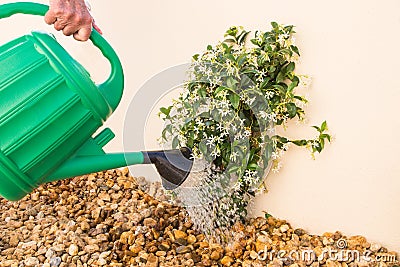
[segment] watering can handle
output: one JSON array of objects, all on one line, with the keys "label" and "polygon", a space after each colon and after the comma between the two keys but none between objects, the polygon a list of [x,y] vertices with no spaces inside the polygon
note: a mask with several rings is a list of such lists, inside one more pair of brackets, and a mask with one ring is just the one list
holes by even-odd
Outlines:
[{"label": "watering can handle", "polygon": [[[113,111],[115,110],[121,100],[124,84],[123,71],[121,63],[116,53],[106,40],[93,28],[90,39],[95,46],[99,48],[103,55],[107,58],[111,65],[111,73],[107,80],[98,86],[99,89],[106,99]],[[44,16],[49,8],[47,5],[29,2],[18,2],[14,3],[11,3],[0,5],[0,19],[8,17],[18,13]]]}]

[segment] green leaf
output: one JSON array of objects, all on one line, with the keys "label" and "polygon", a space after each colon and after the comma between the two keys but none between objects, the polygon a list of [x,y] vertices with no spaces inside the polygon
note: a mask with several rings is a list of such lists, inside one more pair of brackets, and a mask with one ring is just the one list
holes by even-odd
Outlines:
[{"label": "green leaf", "polygon": [[231,38],[227,38],[229,39],[225,39],[224,42],[227,43],[236,43],[236,40]]},{"label": "green leaf", "polygon": [[295,63],[294,62],[290,62],[287,66],[286,69],[286,73],[292,72],[295,68]]},{"label": "green leaf", "polygon": [[179,141],[178,136],[176,136],[173,138],[172,145],[173,150],[174,149],[178,148],[179,144]]},{"label": "green leaf", "polygon": [[275,29],[279,27],[278,23],[276,22],[271,22],[272,27]]},{"label": "green leaf", "polygon": [[310,127],[314,128],[319,132],[321,132],[320,127],[316,126],[312,126]]},{"label": "green leaf", "polygon": [[163,107],[160,108],[160,111],[168,117],[170,113],[172,106],[171,106],[167,108]]},{"label": "green leaf", "polygon": [[233,77],[229,76],[231,77],[228,77],[226,83],[227,83],[227,87],[230,88],[234,89],[235,88],[237,83],[239,82],[237,81]]},{"label": "green leaf", "polygon": [[231,166],[229,166],[231,167],[227,169],[228,174],[229,173],[233,173],[237,172],[240,168],[240,167],[236,165],[237,166],[233,165]]},{"label": "green leaf", "polygon": [[298,146],[303,146],[307,145],[307,140],[303,140],[305,139],[301,140],[294,140],[290,142]]},{"label": "green leaf", "polygon": [[278,74],[276,78],[277,83],[279,83],[283,81],[285,79],[286,73],[284,69],[282,69]]},{"label": "green leaf", "polygon": [[259,166],[258,165],[257,163],[251,163],[246,167],[250,170],[257,170]]},{"label": "green leaf", "polygon": [[327,130],[327,123],[325,120],[321,125],[320,130],[321,128],[321,132],[325,132],[323,131]]},{"label": "green leaf", "polygon": [[294,51],[299,57],[300,55],[300,54],[297,46],[292,45],[290,46],[293,52]]},{"label": "green leaf", "polygon": [[285,88],[281,85],[274,85],[273,87],[277,89],[282,93],[285,94],[286,92]]},{"label": "green leaf", "polygon": [[206,98],[207,94],[206,88],[202,87],[200,88],[199,88],[197,92],[199,96],[204,98],[205,96]]},{"label": "green leaf", "polygon": [[331,136],[328,134],[321,134],[320,137],[321,138],[327,139],[330,143],[331,141]]},{"label": "green leaf", "polygon": [[241,44],[245,42],[246,38],[250,32],[251,31],[244,31],[239,35],[238,39],[238,43]]},{"label": "green leaf", "polygon": [[265,219],[269,219],[267,218],[272,217],[272,215],[268,213],[265,213]]},{"label": "green leaf", "polygon": [[207,154],[207,146],[205,142],[203,141],[199,143],[199,149],[202,154],[205,155]]},{"label": "green leaf", "polygon": [[199,56],[199,54],[196,54],[191,57],[196,61],[198,60]]},{"label": "green leaf", "polygon": [[230,93],[229,99],[233,107],[236,109],[239,107],[240,98],[239,95],[235,94],[237,93],[232,93],[231,95]]},{"label": "green leaf", "polygon": [[296,116],[297,112],[297,106],[293,103],[287,103],[286,106],[289,117],[290,118],[294,118]]}]

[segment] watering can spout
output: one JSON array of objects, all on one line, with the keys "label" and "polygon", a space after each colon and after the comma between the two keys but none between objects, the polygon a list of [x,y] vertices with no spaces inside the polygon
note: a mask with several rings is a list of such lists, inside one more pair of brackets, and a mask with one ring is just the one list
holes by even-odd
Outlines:
[{"label": "watering can spout", "polygon": [[190,149],[186,148],[177,149],[160,151],[132,152],[88,156],[76,156],[68,160],[53,173],[47,177],[45,182],[49,182],[101,171],[138,164],[154,164],[161,177],[163,187],[168,190],[172,190],[180,186],[186,179],[190,173],[193,162]]},{"label": "watering can spout", "polygon": [[91,173],[138,164],[154,164],[161,177],[163,187],[168,190],[174,189],[181,185],[186,179],[190,173],[193,163],[192,153],[189,148],[185,148],[169,150],[155,151],[147,151],[120,153],[105,154],[102,148],[114,135],[110,129],[106,128],[98,135],[94,138],[89,139],[83,147],[73,156],[65,162],[56,170],[45,179],[45,182],[50,182]]}]

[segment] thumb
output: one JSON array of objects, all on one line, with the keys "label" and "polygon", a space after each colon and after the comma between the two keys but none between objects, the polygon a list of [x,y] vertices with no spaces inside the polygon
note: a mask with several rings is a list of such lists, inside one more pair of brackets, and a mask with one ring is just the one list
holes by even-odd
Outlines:
[{"label": "thumb", "polygon": [[45,14],[44,19],[45,23],[47,23],[49,25],[54,24],[56,22],[57,18],[54,13],[55,12],[53,12],[50,10]]},{"label": "thumb", "polygon": [[78,31],[73,34],[74,39],[78,40],[79,41],[86,41],[90,38],[91,32],[91,28],[89,27],[85,27],[78,30]]}]

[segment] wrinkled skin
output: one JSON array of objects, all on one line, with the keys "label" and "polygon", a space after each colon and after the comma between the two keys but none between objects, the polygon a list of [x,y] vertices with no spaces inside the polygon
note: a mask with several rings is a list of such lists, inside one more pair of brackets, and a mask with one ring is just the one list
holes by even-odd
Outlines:
[{"label": "wrinkled skin", "polygon": [[44,19],[47,24],[52,25],[52,23],[57,31],[62,31],[64,35],[69,36],[73,35],[74,39],[81,41],[87,41],[91,35],[92,27],[101,33],[101,31],[94,22],[94,21],[84,1],[85,0],[50,0],[49,10],[46,14]]}]

